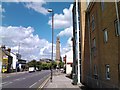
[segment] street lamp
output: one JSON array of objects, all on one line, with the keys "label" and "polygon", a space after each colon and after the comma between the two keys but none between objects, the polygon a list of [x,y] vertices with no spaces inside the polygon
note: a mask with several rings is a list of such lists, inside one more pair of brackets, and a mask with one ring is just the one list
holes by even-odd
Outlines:
[{"label": "street lamp", "polygon": [[[54,37],[53,39],[54,34],[54,30],[53,32],[54,28],[53,23],[54,25],[53,21],[54,13],[52,9],[48,9],[48,12],[52,13],[52,53],[51,58],[53,63],[53,41]],[[53,74],[52,69],[52,64],[51,67],[51,79],[50,77],[52,83],[52,72]]]}]

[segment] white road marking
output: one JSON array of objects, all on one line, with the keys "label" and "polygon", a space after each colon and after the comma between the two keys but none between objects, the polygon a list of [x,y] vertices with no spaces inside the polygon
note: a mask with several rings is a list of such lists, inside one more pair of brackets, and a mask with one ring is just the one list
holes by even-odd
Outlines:
[{"label": "white road marking", "polygon": [[30,88],[34,86],[34,85],[38,83],[39,82],[35,82],[35,83],[28,87]]},{"label": "white road marking", "polygon": [[4,85],[4,86],[8,85],[14,82],[9,82],[5,84]]},{"label": "white road marking", "polygon": [[22,78],[23,80],[27,78]]},{"label": "white road marking", "polygon": [[27,78],[21,78],[13,80],[14,81],[18,81],[26,79]]},{"label": "white road marking", "polygon": [[7,83],[9,82],[3,82],[2,85]]},{"label": "white road marking", "polygon": [[19,81],[21,79],[16,79],[13,81]]}]

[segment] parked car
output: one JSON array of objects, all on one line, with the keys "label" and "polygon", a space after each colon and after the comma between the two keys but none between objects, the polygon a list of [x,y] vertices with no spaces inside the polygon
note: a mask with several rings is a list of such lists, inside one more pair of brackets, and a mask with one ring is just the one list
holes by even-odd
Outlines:
[{"label": "parked car", "polygon": [[35,72],[35,70],[36,72],[35,67],[29,67],[29,74],[31,72]]}]

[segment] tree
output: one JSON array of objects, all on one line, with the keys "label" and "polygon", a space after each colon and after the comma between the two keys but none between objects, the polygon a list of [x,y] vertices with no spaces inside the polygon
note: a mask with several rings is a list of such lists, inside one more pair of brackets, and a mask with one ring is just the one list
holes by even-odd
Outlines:
[{"label": "tree", "polygon": [[43,69],[42,68],[42,63],[38,61],[36,62],[36,66],[38,69],[39,70]]},{"label": "tree", "polygon": [[53,69],[56,69],[57,65],[58,64],[54,61],[53,60],[52,65]]},{"label": "tree", "polygon": [[60,62],[59,64],[59,68],[63,68],[64,66],[64,62]]},{"label": "tree", "polygon": [[59,68],[63,68],[64,66],[64,62],[62,62],[62,57],[60,57]]},{"label": "tree", "polygon": [[27,63],[29,67],[35,67],[36,69],[36,64],[37,64],[36,60],[33,60]]}]

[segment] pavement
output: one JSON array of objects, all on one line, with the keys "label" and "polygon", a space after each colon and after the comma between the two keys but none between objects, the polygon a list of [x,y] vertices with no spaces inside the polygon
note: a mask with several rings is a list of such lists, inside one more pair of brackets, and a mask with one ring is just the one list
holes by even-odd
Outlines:
[{"label": "pavement", "polygon": [[72,83],[72,79],[71,79],[65,76],[67,76],[67,75],[63,73],[59,72],[55,72],[53,75],[52,81],[51,83],[50,79],[46,82],[43,88],[43,90],[50,89],[54,90],[52,89],[58,89],[62,90],[71,89],[82,90],[82,88],[80,88],[85,86],[81,84],[81,83],[77,85],[73,85]]}]

